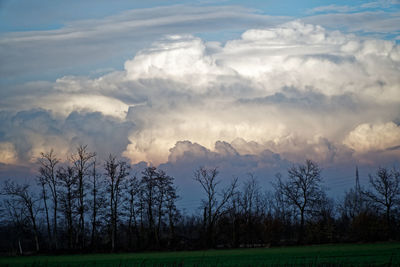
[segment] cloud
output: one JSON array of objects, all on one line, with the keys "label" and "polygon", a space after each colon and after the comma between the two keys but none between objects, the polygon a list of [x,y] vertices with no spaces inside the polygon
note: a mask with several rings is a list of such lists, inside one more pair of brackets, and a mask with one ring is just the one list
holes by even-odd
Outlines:
[{"label": "cloud", "polygon": [[[125,63],[125,67],[127,74],[127,78],[133,80],[142,79],[167,78],[172,81],[179,83],[191,83],[191,87],[185,87],[184,90],[201,90],[206,87],[212,77],[216,78],[220,76],[232,74],[233,72],[218,66],[213,57],[207,54],[206,45],[201,39],[189,35],[187,36],[167,36],[164,40],[153,45],[151,49],[138,53],[133,60],[129,60]],[[221,49],[217,44],[216,49]]]},{"label": "cloud", "polygon": [[274,25],[288,19],[281,17],[273,17],[259,14],[256,10],[235,6],[204,6],[176,5],[130,10],[114,15],[99,19],[82,20],[67,22],[59,29],[51,30],[7,33],[0,36],[0,57],[2,61],[0,68],[0,77],[9,79],[30,74],[38,75],[60,73],[76,73],[83,70],[87,71],[95,65],[102,67],[110,67],[110,62],[115,62],[116,58],[121,61],[142,47],[147,45],[167,32],[171,34],[182,34],[202,32],[216,32],[228,29],[240,30],[257,25]]},{"label": "cloud", "polygon": [[128,105],[119,100],[101,95],[75,94],[71,95],[67,94],[57,94],[59,95],[42,98],[40,102],[35,105],[32,105],[32,108],[42,107],[43,108],[52,110],[56,113],[66,116],[72,112],[77,111],[87,111],[92,112],[101,111],[105,115],[112,116],[116,118],[123,119],[125,118],[129,107]]},{"label": "cloud", "polygon": [[188,141],[180,141],[176,143],[174,147],[170,149],[170,154],[168,160],[170,162],[176,162],[179,160],[192,160],[194,157],[197,161],[197,159],[202,158],[208,158],[211,153],[212,155],[211,151],[204,147],[196,143],[193,144],[192,142]]},{"label": "cloud", "polygon": [[225,179],[229,179],[233,176],[244,176],[248,173],[253,173],[266,175],[269,174],[272,176],[277,172],[291,165],[291,162],[284,159],[278,154],[264,148],[260,153],[251,154],[245,153],[239,153],[235,148],[233,144],[225,141],[216,141],[213,149],[209,149],[199,144],[188,141],[178,141],[170,150],[168,163],[159,166],[166,169],[175,170],[182,168],[187,169],[191,172],[200,166],[203,166],[207,168],[216,168],[223,170]]},{"label": "cloud", "polygon": [[333,4],[332,5],[322,6],[316,7],[309,10],[308,9],[308,13],[314,13],[333,12],[343,12],[345,13],[358,10],[358,8],[356,7],[351,7],[346,5],[344,6],[340,6]]},{"label": "cloud", "polygon": [[380,1],[375,1],[367,3],[361,5],[362,8],[386,8],[390,7],[394,5],[398,5],[400,2],[397,0],[378,0]]},{"label": "cloud", "polygon": [[330,161],[351,154],[350,149],[342,146],[342,140],[355,124],[376,117],[392,119],[390,112],[397,112],[399,79],[397,73],[399,47],[392,42],[380,40],[364,40],[353,35],[327,31],[321,27],[294,22],[276,28],[251,30],[244,32],[241,39],[229,41],[225,45],[205,42],[193,36],[172,36],[155,43],[151,48],[141,51],[136,57],[125,64],[128,79],[134,84],[139,83],[147,86],[147,102],[142,106],[130,109],[128,117],[143,124],[141,130],[131,135],[131,143],[124,154],[138,161],[142,157],[146,160],[165,161],[168,149],[178,140],[190,140],[211,149],[217,140],[231,141],[240,138],[255,141],[260,144],[272,144],[270,148],[294,160],[304,157],[304,148],[309,147],[306,155]]},{"label": "cloud", "polygon": [[[399,118],[400,48],[395,42],[356,36],[297,21],[278,26],[247,30],[238,38],[225,43],[209,42],[192,35],[168,35],[141,50],[131,59],[126,61],[122,71],[116,71],[94,78],[79,76],[63,76],[53,83],[45,82],[27,83],[23,86],[11,88],[1,101],[5,119],[1,123],[5,133],[1,142],[13,143],[20,161],[28,160],[46,146],[58,146],[67,153],[67,147],[78,142],[88,142],[103,154],[108,150],[122,154],[134,162],[146,161],[152,164],[190,162],[206,162],[231,167],[230,162],[256,170],[269,168],[278,162],[303,162],[306,157],[329,165],[352,161],[363,156],[359,153],[375,146],[380,149],[378,140],[366,145],[353,136],[363,135],[368,141],[371,136],[380,136],[381,130],[358,130],[358,126],[395,121]],[[388,147],[398,145],[394,141],[387,143]],[[398,133],[391,130],[389,136]]]},{"label": "cloud", "polygon": [[[82,73],[96,73],[96,69],[121,68],[121,63],[133,54],[157,40],[166,33],[171,35],[200,34],[204,36],[217,35],[222,42],[238,33],[250,28],[262,28],[275,26],[293,19],[289,17],[267,15],[258,10],[238,6],[198,5],[177,5],[128,10],[120,13],[102,18],[85,20],[63,21],[57,29],[50,30],[4,33],[0,35],[0,57],[2,61],[0,68],[0,76],[5,81],[17,82],[22,79],[31,80],[38,76],[45,79],[49,79],[62,75]],[[382,6],[386,9],[371,10],[373,3],[368,3],[371,7],[363,6],[359,7],[330,5],[315,8],[312,12],[329,12],[322,14],[307,16],[301,19],[307,23],[318,25],[333,29],[339,28],[351,32],[361,32],[373,34],[388,35],[399,32],[399,15],[396,9],[387,9],[399,3],[395,1],[378,1],[375,6]],[[358,8],[358,12],[346,13],[328,13],[332,11],[348,12]],[[227,35],[227,31],[236,33]]]},{"label": "cloud", "polygon": [[331,13],[314,15],[302,18],[305,23],[317,24],[330,29],[341,29],[350,32],[359,32],[373,34],[384,37],[388,35],[390,40],[390,35],[400,31],[399,20],[400,21],[399,12],[372,11],[360,11],[362,12],[350,13]]},{"label": "cloud", "polygon": [[308,13],[340,13],[359,12],[364,11],[367,9],[387,9],[399,4],[399,1],[395,0],[382,0],[378,1],[375,1],[362,4],[359,6],[337,5],[333,4],[325,6],[319,6],[308,10]]},{"label": "cloud", "polygon": [[9,142],[0,142],[0,163],[7,164],[12,164],[16,163],[17,158],[17,154],[16,152],[13,144]]},{"label": "cloud", "polygon": [[135,126],[130,122],[123,122],[97,112],[92,113],[73,111],[66,118],[58,117],[46,110],[40,109],[34,109],[19,112],[15,114],[8,112],[0,112],[0,123],[1,127],[0,134],[0,163],[27,165],[31,163],[35,163],[41,152],[46,152],[53,148],[58,156],[63,160],[67,160],[68,156],[73,152],[78,145],[87,144],[91,150],[95,150],[98,154],[100,158],[104,158],[110,153],[120,155],[129,143],[128,138],[128,134]]},{"label": "cloud", "polygon": [[350,147],[359,153],[363,153],[376,150],[394,150],[392,148],[400,145],[400,126],[399,126],[392,122],[386,122],[388,123],[372,124],[367,123],[358,125],[355,129],[351,131],[345,139],[343,143]]},{"label": "cloud", "polygon": [[335,5],[319,6],[308,10],[307,13],[310,16],[303,17],[302,20],[307,23],[316,24],[332,29],[340,29],[349,32],[361,32],[364,34],[379,36],[388,39],[393,39],[393,34],[400,32],[399,23],[399,16],[398,7],[399,1],[383,0],[366,3],[354,6],[342,5]]}]

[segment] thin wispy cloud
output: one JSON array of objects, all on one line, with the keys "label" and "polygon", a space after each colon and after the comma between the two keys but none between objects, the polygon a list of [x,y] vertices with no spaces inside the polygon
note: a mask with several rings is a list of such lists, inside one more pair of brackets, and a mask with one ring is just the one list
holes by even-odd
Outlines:
[{"label": "thin wispy cloud", "polygon": [[340,6],[333,4],[331,5],[325,6],[321,6],[313,8],[307,11],[311,14],[316,13],[332,12],[345,13],[359,10],[359,8],[358,7],[343,5],[345,6]]},{"label": "thin wispy cloud", "polygon": [[155,40],[165,33],[175,34],[194,33],[205,31],[212,32],[230,29],[245,28],[257,25],[267,26],[283,22],[285,17],[275,17],[258,14],[255,10],[237,6],[210,7],[181,5],[173,6],[157,7],[126,11],[120,14],[99,19],[83,20],[68,23],[60,29],[41,31],[34,31],[11,33],[5,33],[0,36],[0,57],[3,63],[0,67],[0,78],[15,75],[20,76],[29,73],[38,74],[38,68],[42,71],[49,71],[54,68],[67,68],[79,64],[97,63],[115,57],[123,55],[127,57],[150,42]]}]

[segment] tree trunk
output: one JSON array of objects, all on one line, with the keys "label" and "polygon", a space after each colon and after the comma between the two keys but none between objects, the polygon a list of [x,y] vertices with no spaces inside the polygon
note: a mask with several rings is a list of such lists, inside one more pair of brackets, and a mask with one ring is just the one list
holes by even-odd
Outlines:
[{"label": "tree trunk", "polygon": [[95,238],[96,232],[96,225],[97,207],[97,187],[96,180],[97,182],[96,171],[96,162],[93,162],[93,174],[92,172],[93,178],[93,208],[92,206],[93,211],[92,224],[91,243],[92,248],[95,248],[96,246]]},{"label": "tree trunk", "polygon": [[20,254],[21,255],[23,255],[23,252],[21,244],[20,239],[18,239],[18,246]]},{"label": "tree trunk", "polygon": [[130,249],[132,246],[132,233],[133,235],[132,226],[132,211],[131,211],[129,216],[128,225],[128,248]]},{"label": "tree trunk", "polygon": [[55,198],[54,201],[54,206],[53,217],[54,215],[53,222],[53,237],[54,247],[57,251],[58,244],[57,243],[57,198]]},{"label": "tree trunk", "polygon": [[39,252],[40,248],[39,246],[39,242],[37,230],[35,232],[35,240],[36,252]]},{"label": "tree trunk", "polygon": [[232,243],[234,248],[238,248],[239,246],[240,230],[240,226],[237,220],[236,215],[235,216],[233,219],[233,235],[232,239],[233,241]]},{"label": "tree trunk", "polygon": [[207,248],[213,248],[214,246],[214,241],[213,230],[213,226],[210,224],[207,229]]},{"label": "tree trunk", "polygon": [[388,237],[390,237],[392,233],[392,227],[390,215],[390,206],[387,206],[386,209],[386,219],[387,227]]},{"label": "tree trunk", "polygon": [[111,198],[110,202],[111,212],[111,248],[112,252],[114,252],[115,246],[115,239],[114,216],[115,218],[114,209],[114,185],[112,180],[111,185]]},{"label": "tree trunk", "polygon": [[71,250],[73,246],[73,238],[72,213],[72,193],[70,188],[68,188],[67,203],[68,203],[67,212],[68,231],[68,239],[69,243],[68,245]]},{"label": "tree trunk", "polygon": [[170,212],[169,215],[169,233],[170,245],[174,242],[175,238],[175,229],[173,221],[173,216]]},{"label": "tree trunk", "polygon": [[144,209],[144,207],[142,202],[140,202],[140,234],[139,245],[140,243],[142,247],[143,246],[143,242],[141,241],[144,241],[144,226],[143,222],[144,224],[143,218],[144,220],[144,213],[143,215]]},{"label": "tree trunk", "polygon": [[80,247],[83,248],[85,247],[85,239],[84,235],[85,235],[84,208],[84,204],[83,179],[83,174],[81,174],[79,178],[79,221],[80,231],[79,229],[80,237]]},{"label": "tree trunk", "polygon": [[117,195],[116,198],[114,202],[114,216],[113,229],[114,227],[113,232],[114,237],[113,240],[114,244],[113,245],[113,252],[115,249],[117,233],[117,220],[118,212],[118,208]]},{"label": "tree trunk", "polygon": [[[129,212],[130,210],[129,215],[128,226],[129,234],[128,245],[130,249],[132,248],[133,244],[133,229],[131,228],[135,227],[136,233],[137,231],[137,225],[135,212],[134,201],[134,196],[133,192],[130,192],[130,198],[129,205],[130,203]],[[133,223],[134,226],[132,226]]]},{"label": "tree trunk", "polygon": [[300,229],[298,241],[299,244],[303,244],[304,242],[304,209],[301,209],[301,218]]},{"label": "tree trunk", "polygon": [[160,202],[158,208],[158,217],[157,228],[155,232],[155,235],[156,245],[158,249],[160,245],[160,233],[162,212],[162,202]]},{"label": "tree trunk", "polygon": [[38,232],[37,228],[36,221],[33,210],[32,205],[30,208],[29,206],[29,211],[33,228],[34,234],[35,244],[36,248],[36,252],[39,252],[40,248],[39,245]]},{"label": "tree trunk", "polygon": [[141,242],[140,235],[137,223],[136,214],[134,217],[134,225],[136,237],[136,241],[137,243],[136,243],[135,247],[139,246],[137,244],[138,242],[140,244]]},{"label": "tree trunk", "polygon": [[[148,204],[148,209],[149,225],[150,230],[149,233],[149,242],[155,235],[155,231],[154,220],[152,206],[153,205],[151,201]],[[151,199],[151,196],[150,197]]]},{"label": "tree trunk", "polygon": [[46,184],[42,183],[42,187],[43,197],[44,204],[46,216],[47,229],[49,241],[52,240],[51,234],[50,223],[48,211],[47,202],[47,197],[46,192],[45,185]]},{"label": "tree trunk", "polygon": [[111,249],[113,253],[115,250],[115,232],[114,223],[112,223],[112,227],[111,240]]}]

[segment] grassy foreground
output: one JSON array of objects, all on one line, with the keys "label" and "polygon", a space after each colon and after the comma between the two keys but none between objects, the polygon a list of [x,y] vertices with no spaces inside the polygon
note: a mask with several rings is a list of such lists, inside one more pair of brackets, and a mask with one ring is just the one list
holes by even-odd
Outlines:
[{"label": "grassy foreground", "polygon": [[78,255],[44,256],[0,257],[0,266],[71,266],[156,266],[400,266],[400,243],[382,243],[378,244],[354,244],[326,245],[295,247],[218,250],[173,252],[147,253],[96,254]]}]

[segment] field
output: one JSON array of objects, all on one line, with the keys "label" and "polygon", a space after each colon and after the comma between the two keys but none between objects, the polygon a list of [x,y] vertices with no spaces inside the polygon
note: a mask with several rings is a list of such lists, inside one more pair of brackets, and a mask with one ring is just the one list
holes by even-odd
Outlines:
[{"label": "field", "polygon": [[96,254],[78,255],[44,256],[0,257],[0,266],[33,266],[37,267],[42,266],[75,266],[142,266],[400,266],[400,243],[383,243],[379,244],[359,244],[325,245],[297,247],[265,248],[220,250],[173,252],[147,253]]}]

